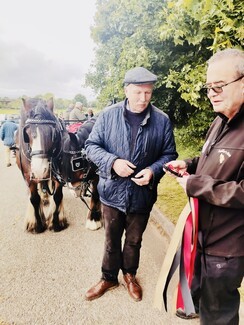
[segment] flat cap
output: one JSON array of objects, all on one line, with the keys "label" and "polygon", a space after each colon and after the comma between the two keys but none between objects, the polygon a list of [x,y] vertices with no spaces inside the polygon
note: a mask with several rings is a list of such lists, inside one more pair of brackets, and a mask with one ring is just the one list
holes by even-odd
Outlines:
[{"label": "flat cap", "polygon": [[155,83],[157,80],[157,76],[146,69],[142,67],[136,67],[132,69],[131,69],[126,72],[124,80],[124,84],[146,84]]}]

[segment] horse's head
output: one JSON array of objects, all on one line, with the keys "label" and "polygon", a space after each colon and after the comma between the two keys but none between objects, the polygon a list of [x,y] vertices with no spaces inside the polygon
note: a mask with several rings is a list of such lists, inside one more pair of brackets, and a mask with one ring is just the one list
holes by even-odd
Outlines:
[{"label": "horse's head", "polygon": [[63,142],[62,159],[62,176],[66,182],[71,183],[74,187],[78,185],[83,181],[87,179],[88,173],[96,169],[95,165],[90,161],[88,161],[86,155],[84,147],[85,146],[85,142],[89,135],[96,120],[91,120],[84,123],[78,130],[76,134],[68,133],[65,137]]},{"label": "horse's head", "polygon": [[51,178],[51,166],[53,158],[55,158],[60,154],[61,140],[61,122],[56,117],[53,112],[53,99],[47,102],[41,99],[31,98],[29,99],[23,99],[23,109],[21,123],[22,130],[21,139],[24,154],[30,162],[30,179],[37,181],[49,179]]},{"label": "horse's head", "polygon": [[81,147],[75,134],[69,132],[63,139],[62,162],[62,176],[66,183],[70,183],[74,186],[79,184],[86,174],[89,166],[85,154],[84,147]]}]

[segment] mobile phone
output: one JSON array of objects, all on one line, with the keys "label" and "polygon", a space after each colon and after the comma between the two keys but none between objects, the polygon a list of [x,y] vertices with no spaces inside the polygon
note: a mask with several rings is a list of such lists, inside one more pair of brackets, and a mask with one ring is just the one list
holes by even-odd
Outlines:
[{"label": "mobile phone", "polygon": [[183,177],[181,174],[172,169],[173,168],[169,166],[171,165],[165,165],[164,163],[163,168],[168,171],[174,175],[178,177]]}]

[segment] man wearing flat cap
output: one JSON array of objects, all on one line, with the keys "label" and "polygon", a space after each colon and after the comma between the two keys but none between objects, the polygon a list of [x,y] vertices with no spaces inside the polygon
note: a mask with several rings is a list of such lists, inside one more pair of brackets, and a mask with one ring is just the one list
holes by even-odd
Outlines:
[{"label": "man wearing flat cap", "polygon": [[[86,142],[85,148],[88,158],[98,166],[99,180],[98,189],[102,205],[105,233],[105,244],[101,270],[102,274],[100,281],[86,292],[85,300],[93,300],[100,297],[106,292],[118,286],[118,274],[121,269],[126,287],[131,298],[135,301],[140,301],[142,297],[142,289],[137,280],[136,276],[139,265],[140,251],[143,233],[146,228],[151,210],[157,198],[157,186],[164,173],[162,165],[177,157],[176,148],[171,123],[167,115],[150,103],[154,85],[158,77],[143,67],[136,67],[126,72],[124,80],[125,100],[108,107],[101,112]],[[122,237],[125,232],[124,240],[122,245]]]}]

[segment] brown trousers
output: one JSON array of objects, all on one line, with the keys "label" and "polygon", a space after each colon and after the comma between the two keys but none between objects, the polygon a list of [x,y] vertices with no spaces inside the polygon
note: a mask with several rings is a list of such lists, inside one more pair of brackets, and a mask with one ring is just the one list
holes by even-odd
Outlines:
[{"label": "brown trousers", "polygon": [[[113,208],[102,204],[105,232],[105,244],[102,265],[102,278],[109,281],[117,280],[117,279],[120,268],[123,273],[130,273],[135,275],[139,266],[140,252],[143,232],[146,228],[150,213],[142,214],[130,213],[126,214],[115,208]],[[124,241],[121,239],[124,233]]]}]

